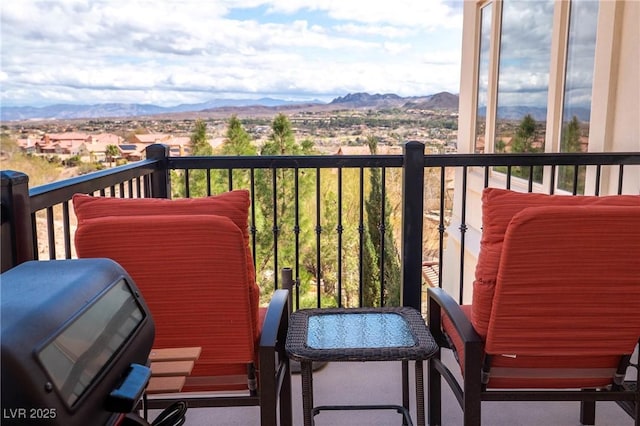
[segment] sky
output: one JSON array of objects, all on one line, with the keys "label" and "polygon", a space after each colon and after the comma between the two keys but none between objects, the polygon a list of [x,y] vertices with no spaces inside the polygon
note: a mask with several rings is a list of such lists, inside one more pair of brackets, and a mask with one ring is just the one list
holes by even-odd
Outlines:
[{"label": "sky", "polygon": [[335,97],[357,92],[394,93],[403,96],[423,96],[445,91],[459,93],[462,28],[462,0],[54,0],[2,0],[0,30],[0,106],[42,106],[56,104],[142,103],[164,106],[198,103],[220,98],[255,99],[266,97],[295,101],[318,100],[328,102]]}]

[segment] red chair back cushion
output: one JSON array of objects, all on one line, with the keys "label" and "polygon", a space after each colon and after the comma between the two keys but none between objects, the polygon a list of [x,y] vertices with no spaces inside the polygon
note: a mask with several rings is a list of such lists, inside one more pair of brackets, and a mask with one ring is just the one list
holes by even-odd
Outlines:
[{"label": "red chair back cushion", "polygon": [[573,196],[524,193],[494,188],[487,188],[483,191],[482,202],[482,235],[473,288],[471,319],[474,328],[482,337],[486,337],[490,319],[498,268],[503,250],[503,242],[505,233],[514,215],[528,207],[543,206],[640,206],[640,196],[629,195],[609,196]]},{"label": "red chair back cushion", "polygon": [[510,353],[551,356],[560,355],[611,355],[632,352],[640,334],[640,229],[640,207],[579,207],[552,206],[528,208],[514,216],[505,236],[486,343],[487,353]]},{"label": "red chair back cushion", "polygon": [[108,257],[120,263],[135,281],[149,307],[156,326],[155,348],[201,346],[203,351],[195,366],[191,376],[209,376],[218,374],[221,364],[246,364],[254,361],[256,345],[252,304],[248,296],[247,266],[242,233],[228,217],[208,215],[107,216],[84,220],[76,232],[76,245],[79,257]]},{"label": "red chair back cushion", "polygon": [[[234,190],[214,196],[197,198],[178,199],[138,198],[134,199],[107,197],[95,197],[84,194],[74,194],[73,199],[73,204],[79,227],[87,220],[110,216],[143,216],[174,215],[210,215],[225,216],[232,220],[241,232],[244,240],[243,244],[246,260],[246,274],[252,305],[254,328],[258,331],[258,310],[260,290],[256,283],[248,226],[248,212],[250,204],[249,192],[245,190]],[[256,334],[256,340],[260,334]]]},{"label": "red chair back cushion", "polygon": [[[635,260],[640,258],[640,207],[590,206],[550,206],[526,208],[513,217],[505,234],[495,290],[492,294],[492,310],[484,350],[492,356],[489,388],[585,388],[606,386],[610,384],[622,354],[631,353],[640,334],[640,263]],[[460,365],[464,368],[465,356],[462,341],[448,318],[443,315],[443,329],[449,335],[456,350]],[[471,305],[463,305],[462,311],[471,320]]]},{"label": "red chair back cushion", "polygon": [[611,384],[621,355],[632,353],[640,336],[640,221],[640,207],[592,206],[549,206],[526,208],[514,216],[506,232],[498,271],[492,310],[485,346],[486,353],[493,355],[490,386],[525,387],[596,387]]}]

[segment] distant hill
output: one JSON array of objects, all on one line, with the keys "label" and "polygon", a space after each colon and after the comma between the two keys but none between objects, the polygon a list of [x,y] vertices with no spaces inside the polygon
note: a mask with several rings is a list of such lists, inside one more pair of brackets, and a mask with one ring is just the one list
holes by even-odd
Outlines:
[{"label": "distant hill", "polygon": [[182,117],[186,115],[202,116],[208,114],[225,115],[234,114],[249,116],[254,115],[271,115],[277,112],[309,111],[345,109],[384,109],[397,108],[435,110],[433,109],[458,110],[458,96],[447,92],[426,96],[402,97],[396,94],[372,94],[361,92],[338,97],[327,103],[319,101],[296,102],[270,98],[250,99],[216,99],[203,103],[178,105],[171,107],[165,107],[149,104],[136,104],[114,103],[87,105],[60,104],[43,107],[4,107],[0,109],[0,121],[6,121],[67,119],[126,118],[134,117],[164,115],[168,118],[178,115]]},{"label": "distant hill", "polygon": [[442,92],[433,95],[421,101],[411,101],[405,104],[404,108],[410,109],[431,110],[437,109],[448,110],[458,110],[459,102],[459,96],[446,92]]},{"label": "distant hill", "polygon": [[[225,108],[232,107],[237,108],[257,106],[264,107],[278,107],[298,104],[297,102],[268,98],[258,99],[215,99],[204,103],[194,104],[183,104],[171,107],[164,107],[148,104],[107,103],[103,104],[87,105],[60,104],[42,107],[1,107],[0,112],[0,121],[6,121],[33,120],[38,119],[76,119],[107,118],[118,118],[201,111],[206,111],[218,108]],[[316,104],[323,104],[318,100]]]},{"label": "distant hill", "polygon": [[[351,109],[388,109],[397,108],[407,110],[458,110],[459,95],[443,92],[425,96],[402,97],[394,93],[380,94],[371,94],[364,92],[357,92],[338,97],[327,103],[316,100],[303,102],[288,101],[274,98],[244,99],[214,99],[207,102],[195,104],[184,104],[168,107],[146,104],[107,103],[103,104],[84,105],[61,104],[42,107],[0,107],[0,121],[45,120],[61,120],[163,116],[168,119],[181,119],[208,116],[226,117],[232,114],[243,116],[271,116],[278,112],[291,113],[303,111],[327,111]],[[546,107],[517,106],[499,107],[497,113],[498,119],[507,120],[519,120],[526,114],[531,114],[536,121],[546,121]],[[588,122],[590,118],[590,110],[585,108],[572,108],[571,112],[581,121]],[[478,112],[480,116],[485,116],[485,108],[480,108]]]},{"label": "distant hill", "polygon": [[334,105],[340,108],[352,108],[375,107],[381,108],[398,107],[404,104],[407,100],[395,94],[376,94],[372,95],[367,93],[359,92],[361,93],[348,94],[342,97],[336,98],[329,103],[329,105]]},{"label": "distant hill", "polygon": [[336,98],[328,104],[348,108],[394,108],[417,109],[448,109],[457,110],[459,97],[448,92],[441,92],[430,96],[412,97],[401,97],[395,94],[377,94],[371,95],[367,93],[356,93]]},{"label": "distant hill", "polygon": [[87,118],[118,117],[126,117],[144,115],[153,115],[167,112],[167,109],[159,106],[143,104],[105,103],[107,104],[83,105],[61,104],[40,107],[3,107],[0,112],[0,120],[5,121],[9,121],[39,119],[64,119]]}]

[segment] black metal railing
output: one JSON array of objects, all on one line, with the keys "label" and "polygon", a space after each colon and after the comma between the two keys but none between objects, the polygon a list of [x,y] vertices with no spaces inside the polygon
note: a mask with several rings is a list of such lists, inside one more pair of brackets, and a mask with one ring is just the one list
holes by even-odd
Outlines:
[{"label": "black metal railing", "polygon": [[[145,197],[168,198],[214,195],[220,191],[243,188],[251,193],[250,222],[251,243],[257,270],[262,270],[263,258],[268,258],[271,275],[266,280],[273,290],[279,286],[277,271],[283,267],[292,267],[298,291],[301,285],[300,277],[306,273],[314,283],[311,293],[316,293],[312,305],[326,307],[325,293],[335,305],[361,306],[367,302],[365,282],[365,245],[370,243],[364,232],[373,225],[365,223],[374,210],[379,215],[373,234],[376,239],[378,294],[373,296],[381,305],[389,302],[393,284],[403,305],[421,308],[423,292],[422,262],[427,257],[439,266],[437,285],[442,285],[444,278],[443,259],[448,235],[459,240],[459,299],[463,300],[466,243],[471,185],[498,186],[526,191],[555,193],[558,167],[574,169],[573,195],[579,195],[581,188],[592,194],[622,193],[628,186],[638,192],[637,172],[625,173],[628,168],[640,166],[640,153],[564,154],[473,154],[425,155],[423,143],[407,142],[401,155],[369,155],[218,157],[170,157],[168,148],[160,144],[148,147],[146,160],[90,174],[31,188],[24,173],[2,171],[2,271],[27,260],[71,258],[75,256],[72,242],[75,223],[69,203],[75,193],[134,198]],[[385,261],[385,252],[399,251],[400,283],[390,283],[392,264]],[[306,242],[313,236],[313,254],[301,254],[303,234]],[[257,252],[267,232],[272,243],[267,254]],[[547,178],[541,182],[535,181],[533,169],[544,168]],[[578,170],[589,169],[589,181],[578,184]],[[330,292],[322,285],[329,274],[332,282]],[[379,184],[380,192],[371,192],[373,178]],[[514,177],[510,171],[517,167],[520,175],[528,178]],[[282,252],[292,245],[291,256],[285,257]],[[300,306],[300,292],[296,291],[295,305]],[[314,213],[304,219],[302,209]],[[278,207],[283,199],[287,200],[285,208]],[[335,186],[327,190],[327,181]],[[395,204],[389,203],[389,198],[399,201]]]}]

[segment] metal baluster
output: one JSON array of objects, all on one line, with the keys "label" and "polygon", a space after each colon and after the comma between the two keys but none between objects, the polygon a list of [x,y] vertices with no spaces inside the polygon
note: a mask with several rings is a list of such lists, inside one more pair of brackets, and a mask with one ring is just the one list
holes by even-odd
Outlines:
[{"label": "metal baluster", "polygon": [[342,299],[342,252],[343,254],[342,245],[343,230],[342,219],[342,175],[343,169],[338,167],[338,199],[337,201],[338,205],[338,209],[337,228],[336,228],[338,240],[337,265],[337,282],[338,304],[339,308],[343,306]]},{"label": "metal baluster", "polygon": [[321,214],[320,177],[320,168],[316,168],[316,242],[316,271],[317,303],[317,307],[321,308],[321,282],[322,278],[321,265],[321,235],[322,231],[321,220]]}]

